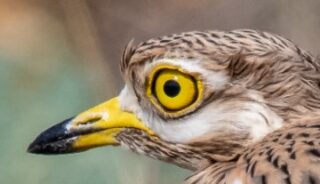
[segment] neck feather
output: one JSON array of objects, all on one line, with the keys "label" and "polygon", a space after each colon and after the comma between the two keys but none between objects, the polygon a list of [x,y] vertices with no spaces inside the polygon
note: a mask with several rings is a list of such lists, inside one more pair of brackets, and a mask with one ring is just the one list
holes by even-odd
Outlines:
[{"label": "neck feather", "polygon": [[214,163],[220,162],[233,161],[238,158],[240,152],[244,147],[243,143],[246,142],[247,137],[243,136],[242,137],[233,135],[215,137],[199,139],[191,142],[187,144],[180,144],[164,141],[157,137],[151,137],[142,131],[137,129],[126,129],[117,135],[117,139],[121,145],[127,147],[134,152],[146,155],[152,158],[174,164],[183,168],[188,169],[193,171],[201,169],[210,165]]}]

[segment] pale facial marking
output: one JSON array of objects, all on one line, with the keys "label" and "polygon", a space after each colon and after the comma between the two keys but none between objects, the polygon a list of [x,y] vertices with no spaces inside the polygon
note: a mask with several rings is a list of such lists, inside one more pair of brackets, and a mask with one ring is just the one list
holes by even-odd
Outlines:
[{"label": "pale facial marking", "polygon": [[[164,122],[159,118],[154,118],[151,123],[147,113],[143,113],[142,120],[163,139],[170,141],[183,143],[204,135],[210,133],[225,131],[246,132],[250,134],[254,141],[259,139],[271,131],[281,126],[281,120],[277,116],[258,104],[250,103],[244,105],[248,107],[247,110],[230,111],[228,105],[218,104],[213,102],[195,113],[182,119],[168,121]],[[268,122],[271,124],[267,124],[264,118],[258,113],[262,113],[269,117]]]},{"label": "pale facial marking", "polygon": [[[124,89],[121,91],[119,101],[120,99],[121,109],[132,112],[148,127],[158,134],[162,139],[173,142],[184,143],[201,136],[210,133],[225,131],[245,132],[250,134],[253,140],[257,140],[264,136],[268,133],[282,126],[282,119],[262,103],[251,102],[244,102],[240,104],[240,108],[232,108],[234,104],[212,102],[194,113],[179,119],[165,121],[157,116],[153,116],[147,109],[142,109],[139,104],[131,86],[126,85]],[[143,76],[147,76],[150,71],[155,65],[162,64],[169,64],[179,66],[189,72],[196,72],[200,74],[205,83],[208,83],[207,87],[214,89],[221,88],[228,82],[229,78],[222,73],[218,73],[204,69],[197,65],[197,61],[185,61],[177,62],[177,60],[161,59],[150,64],[145,67]],[[252,93],[253,98],[257,98],[260,102],[261,100],[258,95]]]},{"label": "pale facial marking", "polygon": [[233,181],[232,184],[243,184],[243,182],[239,179],[237,179]]}]

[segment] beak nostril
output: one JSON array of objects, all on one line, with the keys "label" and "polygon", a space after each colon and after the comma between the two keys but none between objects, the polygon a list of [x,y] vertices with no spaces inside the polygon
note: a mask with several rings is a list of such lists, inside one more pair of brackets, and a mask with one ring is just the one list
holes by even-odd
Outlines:
[{"label": "beak nostril", "polygon": [[76,123],[77,126],[83,126],[90,125],[95,123],[103,118],[101,115],[94,115],[96,116],[89,117],[81,120]]},{"label": "beak nostril", "polygon": [[96,117],[94,118],[89,120],[89,121],[81,123],[81,125],[85,125],[92,124],[102,119],[101,117]]}]

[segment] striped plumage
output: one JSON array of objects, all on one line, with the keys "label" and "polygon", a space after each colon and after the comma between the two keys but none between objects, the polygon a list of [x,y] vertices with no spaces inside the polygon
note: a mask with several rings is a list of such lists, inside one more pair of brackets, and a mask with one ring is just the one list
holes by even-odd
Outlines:
[{"label": "striped plumage", "polygon": [[228,183],[236,183],[235,180],[239,183],[254,184],[265,184],[269,183],[290,184],[315,184],[320,182],[320,166],[319,162],[320,156],[320,130],[320,118],[317,120],[311,121],[307,123],[306,122],[278,130],[271,133],[261,140],[247,147],[240,152],[236,159],[228,162],[217,162],[199,171],[187,180],[187,183],[215,183],[219,184]]},{"label": "striped plumage", "polygon": [[[189,59],[200,60],[197,64],[201,65],[205,68],[215,71],[223,71],[230,77],[233,85],[243,86],[247,89],[251,89],[259,92],[261,96],[265,99],[268,106],[277,113],[281,114],[281,118],[290,120],[308,112],[318,111],[320,107],[319,101],[320,101],[319,81],[320,63],[314,57],[298,47],[288,40],[273,34],[251,30],[235,30],[228,32],[215,31],[203,32],[189,32],[150,40],[142,43],[134,48],[128,47],[124,53],[123,59],[121,63],[121,69],[124,74],[124,79],[127,80],[143,92],[143,85],[138,81],[144,81],[145,76],[138,76],[140,72],[135,72],[142,65],[147,64],[159,58],[168,58]],[[224,98],[219,96],[219,100],[223,101],[232,99],[232,97]],[[242,94],[240,89],[230,93],[237,93]],[[136,78],[142,79],[136,81]]]},{"label": "striped plumage", "polygon": [[[119,97],[122,110],[135,114],[156,135],[152,135],[136,128],[126,127],[114,136],[118,144],[128,147],[133,151],[195,171],[195,174],[187,179],[186,183],[200,184],[245,183],[272,183],[296,184],[301,183],[320,183],[320,140],[320,65],[320,61],[288,40],[277,35],[251,30],[235,30],[230,32],[215,31],[182,33],[149,40],[135,46],[130,42],[124,52],[121,63],[121,71],[126,84]],[[150,101],[147,91],[150,72],[159,65],[168,65],[178,67],[191,74],[195,74],[203,84],[203,98],[186,110],[179,113],[170,113]]]}]

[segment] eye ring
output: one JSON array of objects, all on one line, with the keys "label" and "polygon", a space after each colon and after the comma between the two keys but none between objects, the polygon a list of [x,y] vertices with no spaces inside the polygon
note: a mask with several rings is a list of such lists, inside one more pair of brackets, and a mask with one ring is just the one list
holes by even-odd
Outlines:
[{"label": "eye ring", "polygon": [[174,69],[162,69],[157,72],[153,80],[152,88],[153,94],[158,101],[162,108],[168,111],[177,111],[183,109],[191,104],[195,101],[198,91],[196,84],[196,82],[193,77],[188,74],[184,73]]},{"label": "eye ring", "polygon": [[199,74],[195,73],[189,73],[182,69],[176,66],[168,65],[159,65],[154,67],[152,71],[149,74],[147,80],[146,92],[147,96],[155,107],[164,115],[168,117],[178,117],[186,114],[193,111],[197,107],[201,104],[203,93],[203,87],[202,82],[199,77]]}]

